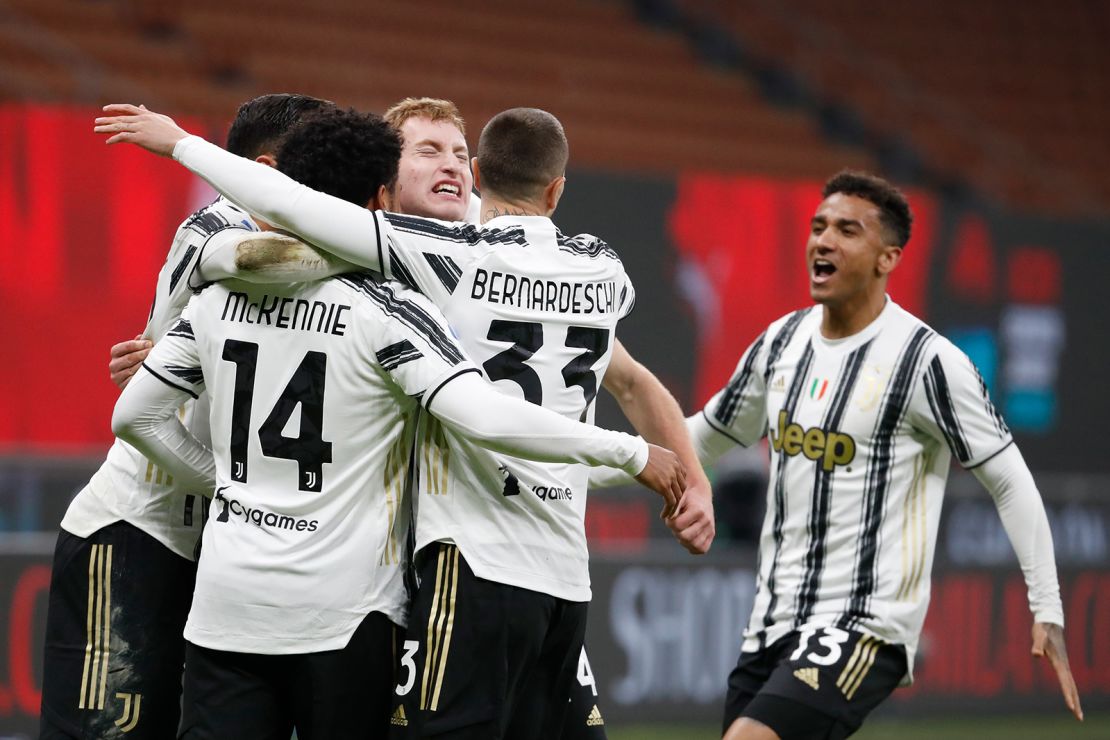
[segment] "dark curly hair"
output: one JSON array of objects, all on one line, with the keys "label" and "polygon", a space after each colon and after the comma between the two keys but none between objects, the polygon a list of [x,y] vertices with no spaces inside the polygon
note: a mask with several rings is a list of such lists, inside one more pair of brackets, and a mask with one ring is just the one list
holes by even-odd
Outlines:
[{"label": "dark curly hair", "polygon": [[290,130],[277,153],[277,169],[301,183],[319,191],[365,207],[376,194],[381,186],[391,187],[397,175],[402,142],[399,133],[378,115],[350,109],[330,108],[307,115]]},{"label": "dark curly hair", "polygon": [[886,233],[883,238],[889,243],[903,248],[910,238],[913,216],[907,201],[902,192],[882,178],[863,172],[843,170],[832,177],[826,182],[822,191],[822,199],[838,193],[861,198],[874,204],[880,210],[880,222]]},{"label": "dark curly hair", "polygon": [[264,154],[273,154],[278,149],[285,134],[305,115],[315,111],[336,107],[333,102],[301,94],[278,93],[259,96],[242,104],[239,108],[227,134],[227,150],[234,154],[252,159]]}]

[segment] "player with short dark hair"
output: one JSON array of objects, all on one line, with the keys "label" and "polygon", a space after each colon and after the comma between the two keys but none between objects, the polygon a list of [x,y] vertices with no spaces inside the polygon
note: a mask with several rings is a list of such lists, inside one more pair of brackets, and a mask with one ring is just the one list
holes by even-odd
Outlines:
[{"label": "player with short dark hair", "polygon": [[952,457],[974,473],[992,495],[1025,575],[1033,616],[1033,653],[1048,656],[1057,672],[1068,708],[1083,718],[1063,639],[1063,615],[1048,522],[1036,485],[977,369],[953,344],[890,300],[884,291],[910,237],[912,215],[904,196],[886,181],[865,173],[841,172],[826,182],[805,251],[813,305],[776,320],[744,353],[732,378],[688,423],[703,462],[714,460],[735,444],[748,447],[768,435],[771,472],[760,549],[757,595],[736,668],[729,677],[722,732],[728,740],[848,737],[897,686],[911,680],[914,655],[929,600],[929,581],[945,483]]},{"label": "player with short dark hair", "polygon": [[[403,677],[398,722],[420,736],[457,728],[478,737],[531,737],[553,733],[561,725],[581,647],[589,585],[583,521],[586,474],[579,467],[543,466],[481,452],[429,422],[421,437],[416,549],[423,582],[413,612],[426,627],[411,628],[404,655],[413,680]],[[614,251],[594,236],[565,237],[550,221],[566,182],[561,173],[528,198],[503,195],[486,186],[482,228],[353,210],[219,152],[158,116],[119,105],[97,121],[97,130],[165,155],[174,152],[180,161],[269,220],[340,256],[418,287],[445,311],[467,350],[501,389],[574,418],[591,419],[594,398],[614,348],[615,322],[631,309],[635,294]],[[704,546],[712,535],[712,523],[692,536]],[[479,605],[491,598],[504,607],[490,612]],[[475,161],[475,178],[480,181],[482,160]],[[509,644],[501,638],[506,633],[517,635]]]},{"label": "player with short dark hair", "polygon": [[[181,672],[185,644],[181,634],[190,605],[199,532],[207,513],[209,490],[187,484],[142,456],[133,447],[116,440],[105,461],[71,503],[62,522],[54,557],[46,630],[40,733],[41,738],[100,738],[121,730],[134,738],[162,738],[174,735],[180,714]],[[227,275],[219,268],[220,242],[234,231],[256,231],[258,227],[245,212],[222,198],[190,215],[177,230],[158,280],[144,339],[123,344],[135,359],[145,357],[151,340],[158,340],[174,325],[190,294],[189,282],[207,257],[207,274],[214,279]],[[334,105],[329,102],[302,95],[261,95],[242,106],[227,135],[235,153],[271,165],[275,162],[275,144],[301,114]],[[202,438],[207,435],[207,408],[202,400],[184,406],[184,422]],[[124,370],[117,380],[124,383],[135,370]]]},{"label": "player with short dark hair", "polygon": [[[309,283],[256,286],[233,281],[209,286],[192,300],[174,329],[157,345],[118,403],[112,428],[180,476],[198,472],[216,482],[215,509],[206,528],[193,605],[185,631],[187,642],[182,737],[285,737],[295,728],[303,738],[380,737],[387,731],[397,656],[394,625],[405,622],[406,596],[402,580],[408,531],[407,470],[420,439],[417,426],[434,417],[443,434],[459,435],[503,454],[562,463],[618,465],[667,491],[682,477],[676,457],[621,433],[606,432],[498,393],[478,379],[437,310],[410,289],[362,273]],[[308,118],[289,134],[278,155],[303,168],[306,181],[352,184],[362,177],[370,181],[351,193],[374,192],[395,177],[400,136],[378,116],[333,109]],[[172,413],[181,399],[207,391],[212,398],[213,464],[204,446],[186,433]],[[436,475],[447,475],[450,460],[442,457]],[[347,157],[346,143],[362,158]]]},{"label": "player with short dark hair", "polygon": [[565,171],[569,155],[568,143],[562,126],[556,118],[545,111],[532,108],[513,108],[497,114],[484,126],[478,147],[477,160],[481,163],[483,180],[486,188],[508,199],[534,200],[542,196],[543,189],[552,181],[562,176]]}]

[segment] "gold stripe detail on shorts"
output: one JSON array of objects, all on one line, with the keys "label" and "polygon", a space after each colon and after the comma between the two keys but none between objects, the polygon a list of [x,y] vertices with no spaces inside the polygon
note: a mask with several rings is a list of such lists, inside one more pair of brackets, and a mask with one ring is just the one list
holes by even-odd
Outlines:
[{"label": "gold stripe detail on shorts", "polygon": [[427,709],[429,683],[433,665],[433,655],[436,644],[436,624],[441,606],[441,595],[443,584],[445,580],[445,562],[446,546],[440,543],[437,559],[435,588],[426,631],[424,668],[422,679],[420,709]]},{"label": "gold stripe detail on shorts", "polygon": [[843,691],[846,680],[853,671],[860,656],[870,640],[874,639],[867,635],[863,635],[857,642],[849,660],[846,664],[836,683],[837,687]]},{"label": "gold stripe detail on shorts", "polygon": [[846,699],[851,700],[868,673],[874,662],[877,652],[883,643],[875,638],[867,647],[859,664],[853,676],[848,681],[845,685],[841,687]]},{"label": "gold stripe detail on shorts", "polygon": [[93,648],[93,621],[96,587],[96,566],[100,551],[100,545],[93,545],[90,551],[88,575],[88,597],[86,630],[87,640],[84,664],[82,675],[79,704],[79,709],[85,709],[87,704],[88,680]]},{"label": "gold stripe detail on shorts", "polygon": [[103,638],[101,643],[102,655],[101,679],[97,709],[103,709],[105,705],[108,668],[111,644],[110,640],[111,632],[111,581],[113,545],[109,544],[106,548],[106,558],[103,571],[104,604],[103,615]]},{"label": "gold stripe detail on shorts", "polygon": [[437,662],[437,672],[430,707],[433,712],[437,710],[445,672],[452,636],[458,582],[459,560],[459,551],[457,547],[452,547],[450,555],[450,583],[447,600],[447,616],[442,637],[442,644]]}]

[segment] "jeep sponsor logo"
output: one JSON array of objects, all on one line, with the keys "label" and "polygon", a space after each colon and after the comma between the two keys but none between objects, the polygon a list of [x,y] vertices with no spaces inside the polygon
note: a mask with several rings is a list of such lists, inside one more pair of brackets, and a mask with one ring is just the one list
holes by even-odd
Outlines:
[{"label": "jeep sponsor logo", "polygon": [[228,487],[224,486],[216,492],[215,500],[221,508],[216,520],[218,522],[228,522],[232,515],[241,519],[246,523],[252,523],[260,527],[279,529],[301,532],[305,531],[314,532],[318,529],[318,520],[299,519],[286,515],[247,506],[235,499],[224,497],[223,492]]},{"label": "jeep sponsor logo", "polygon": [[804,429],[796,423],[787,423],[787,413],[781,410],[778,417],[777,435],[772,429],[771,438],[773,450],[792,456],[802,454],[812,461],[820,461],[823,469],[830,473],[837,465],[848,465],[853,461],[856,450],[856,443],[850,435],[815,427]]}]

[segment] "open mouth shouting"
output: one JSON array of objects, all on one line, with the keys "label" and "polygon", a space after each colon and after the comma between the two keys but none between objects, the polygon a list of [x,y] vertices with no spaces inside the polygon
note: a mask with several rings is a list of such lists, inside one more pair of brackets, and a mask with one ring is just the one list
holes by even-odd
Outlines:
[{"label": "open mouth shouting", "polygon": [[826,259],[818,257],[811,264],[811,281],[818,285],[826,283],[837,270],[836,266],[833,263]]}]

